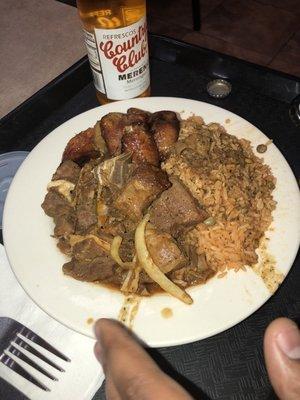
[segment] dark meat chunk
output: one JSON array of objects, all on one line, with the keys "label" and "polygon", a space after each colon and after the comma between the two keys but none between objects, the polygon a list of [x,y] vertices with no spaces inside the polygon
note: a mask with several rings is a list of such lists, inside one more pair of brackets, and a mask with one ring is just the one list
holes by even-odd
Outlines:
[{"label": "dark meat chunk", "polygon": [[67,237],[75,231],[75,226],[74,209],[70,205],[70,203],[55,190],[50,190],[47,194],[43,203],[42,207],[47,215],[53,217],[55,224],[54,233],[55,237],[59,238],[58,247],[63,253],[67,254],[71,254],[71,248],[68,242]]},{"label": "dark meat chunk", "polygon": [[142,217],[144,211],[153,201],[159,195],[170,186],[167,174],[160,169],[150,165],[141,165],[134,171],[133,175],[126,184],[114,203],[115,208],[119,210],[130,219],[138,222]]},{"label": "dark meat chunk", "polygon": [[100,122],[100,127],[102,136],[106,143],[108,150],[109,154],[114,157],[121,153],[121,141],[124,134],[124,129],[126,122],[126,115],[121,113],[109,113],[103,117]]},{"label": "dark meat chunk", "polygon": [[171,179],[172,187],[161,194],[161,196],[152,204],[150,222],[156,226],[161,231],[167,232],[176,237],[185,228],[190,228],[205,220],[207,217],[207,213],[202,209],[200,207],[197,202],[186,188],[177,180],[173,178]]},{"label": "dark meat chunk", "polygon": [[48,191],[42,204],[42,207],[47,215],[53,218],[55,223],[54,234],[57,237],[65,237],[75,232],[75,223],[74,208],[67,199],[63,196],[54,188],[53,188]]},{"label": "dark meat chunk", "polygon": [[85,233],[98,222],[97,213],[97,193],[98,183],[93,170],[94,164],[88,163],[82,168],[79,180],[77,185],[76,192],[77,205],[76,208],[76,215],[77,219],[76,230],[77,233]]},{"label": "dark meat chunk", "polygon": [[100,152],[96,145],[95,138],[95,128],[89,128],[86,130],[81,132],[71,139],[68,143],[65,149],[63,154],[62,161],[71,160],[81,163],[92,158],[96,158],[100,156]]},{"label": "dark meat chunk", "polygon": [[72,252],[72,248],[69,242],[69,240],[63,237],[60,237],[57,244],[58,249],[63,253],[70,256]]},{"label": "dark meat chunk", "polygon": [[52,178],[52,180],[66,180],[75,184],[76,184],[79,178],[80,172],[80,167],[74,162],[70,160],[67,160],[60,164]]},{"label": "dark meat chunk", "polygon": [[66,198],[58,193],[55,189],[50,189],[52,190],[49,190],[45,197],[43,204],[42,202],[42,207],[45,213],[49,216],[55,218],[57,218],[62,215],[70,214],[72,211],[72,207]]},{"label": "dark meat chunk", "polygon": [[187,262],[186,258],[183,255],[172,236],[167,233],[163,233],[152,229],[148,229],[146,235],[146,239],[147,247],[151,257],[156,265],[165,273],[168,273],[173,270],[183,267]]},{"label": "dark meat chunk", "polygon": [[83,240],[81,240],[74,244],[73,249],[73,255],[75,259],[80,260],[91,260],[100,256],[106,256],[108,252],[105,252],[103,248],[95,239],[91,238],[86,238]]},{"label": "dark meat chunk", "polygon": [[97,222],[98,220],[97,218],[95,206],[91,203],[89,204],[83,204],[77,207],[76,212],[77,221],[76,228],[76,232],[79,233],[85,233],[89,231],[89,228],[93,227]]},{"label": "dark meat chunk", "polygon": [[115,267],[114,269],[114,273],[113,275],[106,278],[105,277],[104,283],[106,283],[111,284],[119,289],[122,285],[126,277],[127,272],[124,270],[118,267]]},{"label": "dark meat chunk", "polygon": [[121,236],[124,234],[125,230],[124,222],[115,220],[115,219],[116,218],[113,217],[109,218],[103,227],[98,231],[102,234],[113,237],[116,236]]},{"label": "dark meat chunk", "polygon": [[127,112],[127,124],[135,124],[133,123],[140,124],[148,124],[150,120],[151,114],[151,113],[145,111],[137,108],[129,108]]},{"label": "dark meat chunk", "polygon": [[122,141],[123,145],[123,151],[132,153],[132,161],[136,164],[147,163],[155,166],[159,166],[159,155],[158,150],[153,137],[150,133],[147,125],[143,124],[132,124],[134,125],[127,126],[125,130],[126,132],[123,137]]},{"label": "dark meat chunk", "polygon": [[91,238],[87,238],[76,243],[73,248],[73,260],[62,267],[65,274],[70,275],[79,280],[90,281],[104,280],[113,276],[115,272],[115,264],[109,255],[97,241]]},{"label": "dark meat chunk", "polygon": [[134,115],[143,115],[148,117],[146,118],[150,118],[152,114],[149,112],[138,108],[132,107],[127,110],[127,114]]},{"label": "dark meat chunk", "polygon": [[114,276],[114,264],[112,260],[107,256],[102,256],[96,258],[92,260],[78,260],[74,259],[71,261],[63,265],[63,272],[67,275],[69,275],[78,280],[86,281],[91,282],[97,281],[101,281],[105,280]]},{"label": "dark meat chunk", "polygon": [[124,262],[130,262],[132,261],[135,254],[135,249],[134,236],[132,231],[130,234],[125,234],[123,236],[122,234],[123,238],[121,245],[119,249],[119,254],[121,258]]},{"label": "dark meat chunk", "polygon": [[149,283],[153,284],[154,282],[144,270],[142,270],[140,274],[139,280],[139,284],[142,284]]},{"label": "dark meat chunk", "polygon": [[177,142],[179,134],[180,127],[180,123],[177,117],[176,113],[169,111],[162,111],[153,114],[151,120],[151,131],[154,136],[155,141],[159,151],[160,159],[163,160],[167,157],[172,146]]},{"label": "dark meat chunk", "polygon": [[174,270],[168,275],[169,278],[177,284],[182,287],[186,287],[192,285],[203,284],[209,279],[215,275],[215,271],[211,270],[213,269],[198,270],[197,267],[192,268],[191,266],[187,266],[189,267],[184,267],[180,269]]},{"label": "dark meat chunk", "polygon": [[151,130],[154,136],[155,141],[159,151],[160,159],[162,160],[166,159],[172,146],[177,142],[179,133],[179,121],[175,122],[171,122],[160,120],[153,122]]},{"label": "dark meat chunk", "polygon": [[156,120],[162,120],[170,122],[174,122],[178,121],[177,115],[175,112],[167,110],[162,110],[164,111],[159,111],[152,114],[151,118],[151,122],[153,122]]},{"label": "dark meat chunk", "polygon": [[75,232],[75,217],[73,213],[70,213],[62,215],[55,217],[54,218],[55,226],[54,231],[54,235],[57,237],[65,237]]}]

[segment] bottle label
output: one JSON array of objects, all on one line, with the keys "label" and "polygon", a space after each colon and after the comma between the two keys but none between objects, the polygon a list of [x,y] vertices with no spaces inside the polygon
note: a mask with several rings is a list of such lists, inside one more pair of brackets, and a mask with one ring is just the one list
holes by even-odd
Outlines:
[{"label": "bottle label", "polygon": [[146,19],[144,15],[138,22],[128,26],[116,29],[101,29],[95,28],[94,34],[85,31],[85,38],[89,59],[92,69],[95,85],[98,91],[106,95],[109,99],[118,100],[133,98],[138,96],[144,92],[150,84],[149,57],[148,48]]},{"label": "bottle label", "polygon": [[96,41],[93,33],[87,32],[89,31],[84,30],[84,36],[89,60],[94,80],[94,82],[96,89],[102,93],[105,93],[105,91],[102,71],[101,68],[99,55],[98,53]]}]

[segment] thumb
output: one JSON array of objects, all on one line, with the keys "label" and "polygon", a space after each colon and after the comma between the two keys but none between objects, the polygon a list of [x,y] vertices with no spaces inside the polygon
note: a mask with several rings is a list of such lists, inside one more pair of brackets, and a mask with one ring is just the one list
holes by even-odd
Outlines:
[{"label": "thumb", "polygon": [[295,400],[300,399],[300,332],[296,324],[292,321],[286,318],[279,318],[271,323],[267,328],[264,339],[264,351],[266,364],[269,376],[273,387],[280,399],[285,400]]},{"label": "thumb", "polygon": [[172,379],[162,372],[146,352],[140,344],[126,328],[116,321],[105,319],[96,321],[95,332],[98,341],[95,347],[95,355],[102,364],[107,380],[107,398],[117,400],[152,400],[163,400],[167,399],[178,400],[192,400],[188,393]]}]

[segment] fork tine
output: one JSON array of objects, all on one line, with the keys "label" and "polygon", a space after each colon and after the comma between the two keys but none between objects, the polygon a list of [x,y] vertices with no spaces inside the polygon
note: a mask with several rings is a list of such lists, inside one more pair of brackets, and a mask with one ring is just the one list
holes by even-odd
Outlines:
[{"label": "fork tine", "polygon": [[35,343],[39,345],[58,357],[65,361],[70,362],[71,360],[55,348],[41,337],[28,328],[24,326],[20,332],[18,332]]},{"label": "fork tine", "polygon": [[31,359],[22,351],[22,347],[18,345],[15,343],[11,343],[11,345],[8,350],[17,357],[28,364],[32,367],[46,376],[50,379],[54,381],[58,381],[59,380],[42,367],[35,362],[35,361]]},{"label": "fork tine", "polygon": [[0,362],[1,362],[9,368],[41,389],[45,391],[50,392],[50,389],[43,384],[26,371],[19,363],[6,354],[3,354],[0,360]]},{"label": "fork tine", "polygon": [[18,335],[14,342],[31,353],[51,366],[59,371],[64,372],[65,372],[65,370],[56,364],[33,347],[32,347],[30,343],[30,339],[29,339],[18,333]]}]

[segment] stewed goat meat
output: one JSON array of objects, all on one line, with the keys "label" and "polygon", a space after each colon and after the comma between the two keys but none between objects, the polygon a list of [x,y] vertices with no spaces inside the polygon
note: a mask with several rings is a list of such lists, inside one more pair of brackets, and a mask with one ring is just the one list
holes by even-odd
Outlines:
[{"label": "stewed goat meat", "polygon": [[93,127],[79,133],[69,141],[63,153],[62,160],[51,180],[42,206],[46,214],[53,219],[55,224],[54,235],[57,239],[59,249],[71,258],[63,267],[63,272],[76,279],[113,285],[125,293],[148,295],[161,288],[190,304],[192,300],[185,291],[186,286],[203,282],[213,274],[206,262],[204,254],[197,254],[196,248],[186,241],[188,233],[207,218],[208,214],[181,181],[164,170],[162,161],[166,161],[176,145],[180,129],[180,121],[174,111],[160,111],[153,113],[135,108],[130,108],[127,113],[112,112],[106,115]]},{"label": "stewed goat meat", "polygon": [[169,233],[175,237],[180,236],[187,228],[191,228],[204,221],[208,216],[207,212],[203,209],[189,191],[177,178],[170,178],[172,185],[168,190],[164,191],[158,199],[152,204],[150,212],[150,222],[154,224],[158,228],[163,231]]},{"label": "stewed goat meat", "polygon": [[124,216],[138,222],[142,217],[145,211],[158,196],[165,190],[171,186],[171,184],[166,173],[160,169],[150,164],[140,164],[134,171],[132,175],[124,186],[124,187],[117,196],[114,202],[114,206],[123,213]]}]

